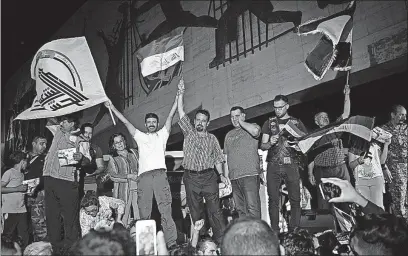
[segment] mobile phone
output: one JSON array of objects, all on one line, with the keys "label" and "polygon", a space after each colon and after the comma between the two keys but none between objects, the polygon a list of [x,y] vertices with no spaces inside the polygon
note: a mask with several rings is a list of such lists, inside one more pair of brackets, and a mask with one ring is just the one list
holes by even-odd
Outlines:
[{"label": "mobile phone", "polygon": [[156,224],[155,220],[140,220],[136,222],[136,248],[137,252],[136,255],[157,255],[157,241]]},{"label": "mobile phone", "polygon": [[339,197],[341,194],[341,190],[338,186],[331,183],[321,183],[319,186],[321,194],[324,199],[329,200],[333,198]]}]

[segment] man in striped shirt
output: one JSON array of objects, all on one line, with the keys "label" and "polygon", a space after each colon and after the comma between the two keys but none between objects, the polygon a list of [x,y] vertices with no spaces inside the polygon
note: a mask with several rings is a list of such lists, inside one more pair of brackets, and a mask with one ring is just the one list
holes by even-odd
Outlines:
[{"label": "man in striped shirt", "polygon": [[[210,226],[213,228],[214,240],[220,243],[222,238],[225,227],[225,221],[220,206],[218,179],[220,178],[223,183],[229,183],[223,174],[223,165],[224,159],[222,150],[216,137],[212,134],[208,133],[206,129],[209,123],[210,115],[208,111],[204,110],[197,111],[194,121],[194,127],[191,123],[189,117],[185,114],[183,105],[184,83],[182,80],[179,84],[178,111],[180,119],[179,124],[185,137],[183,147],[184,158],[182,164],[185,170],[183,180],[186,191],[186,200],[194,223],[203,218],[205,213],[204,209],[203,198],[204,196],[208,209]],[[217,172],[213,169],[215,165]]]}]

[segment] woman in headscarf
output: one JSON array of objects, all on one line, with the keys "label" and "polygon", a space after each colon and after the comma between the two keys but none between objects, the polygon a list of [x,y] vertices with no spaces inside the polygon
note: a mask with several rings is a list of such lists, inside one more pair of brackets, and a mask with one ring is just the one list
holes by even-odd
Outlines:
[{"label": "woman in headscarf", "polygon": [[114,182],[113,197],[123,200],[126,204],[125,212],[122,220],[125,225],[128,225],[131,210],[129,209],[133,208],[134,219],[139,219],[139,212],[137,204],[137,183],[136,181],[138,173],[138,153],[137,149],[130,149],[128,146],[124,135],[120,133],[115,133],[110,137],[109,144],[110,151],[109,152],[109,160],[107,166],[107,178],[109,177]]}]

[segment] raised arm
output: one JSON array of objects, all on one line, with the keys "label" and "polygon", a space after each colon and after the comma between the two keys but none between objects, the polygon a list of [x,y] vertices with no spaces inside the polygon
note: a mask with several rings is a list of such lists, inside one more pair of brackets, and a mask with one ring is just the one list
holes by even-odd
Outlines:
[{"label": "raised arm", "polygon": [[57,118],[53,117],[52,118],[48,118],[47,121],[46,128],[49,129],[50,133],[51,132],[54,136],[57,131],[59,127],[59,124]]},{"label": "raised arm", "polygon": [[182,77],[178,85],[178,89],[177,96],[178,94],[177,101],[178,110],[179,118],[182,119],[185,115],[183,99],[185,89],[184,85],[184,81]]},{"label": "raised arm", "polygon": [[238,121],[241,127],[246,131],[253,137],[256,138],[258,138],[261,132],[261,130],[260,126],[256,124],[248,123],[244,121],[240,118],[239,117]]},{"label": "raised arm", "polygon": [[105,102],[105,105],[108,109],[111,108],[112,112],[116,115],[121,122],[123,122],[131,136],[133,137],[135,134],[137,129],[126,119],[120,111],[118,111],[114,105],[109,102]]},{"label": "raised arm", "polygon": [[174,117],[176,110],[178,102],[179,94],[177,93],[173,104],[169,114],[166,120],[166,121],[165,125],[168,132],[170,133],[172,124],[172,121]]},{"label": "raised arm", "polygon": [[350,97],[350,89],[348,84],[346,84],[343,92],[344,92],[345,97],[344,100],[344,106],[343,110],[342,119],[345,119],[349,117],[350,115],[351,106]]},{"label": "raised arm", "polygon": [[262,139],[260,148],[263,150],[269,150],[272,146],[272,144],[270,142],[270,136],[271,135],[263,133],[265,134],[262,135]]}]

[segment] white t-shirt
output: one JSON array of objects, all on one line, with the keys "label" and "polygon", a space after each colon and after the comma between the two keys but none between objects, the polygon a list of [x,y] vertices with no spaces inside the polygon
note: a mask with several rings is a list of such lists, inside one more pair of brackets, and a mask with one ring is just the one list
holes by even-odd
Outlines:
[{"label": "white t-shirt", "polygon": [[158,131],[154,133],[145,133],[140,131],[136,129],[136,131],[133,137],[137,144],[139,149],[139,175],[145,172],[157,169],[166,169],[165,158],[165,152],[167,141],[169,137],[169,133],[164,125],[164,127]]},{"label": "white t-shirt", "polygon": [[380,153],[381,147],[376,144],[371,144],[369,150],[372,156],[372,160],[370,162],[367,158],[367,162],[362,165],[357,166],[356,169],[358,177],[359,178],[367,179],[371,179],[376,177],[383,176],[383,174],[380,161]]},{"label": "white t-shirt", "polygon": [[[2,213],[23,213],[27,212],[26,207],[24,201],[24,193],[20,192],[13,192],[15,193],[2,194]],[[1,181],[7,184],[6,187],[16,187],[23,184],[24,176],[21,172],[13,168],[11,168],[4,173]]]}]

